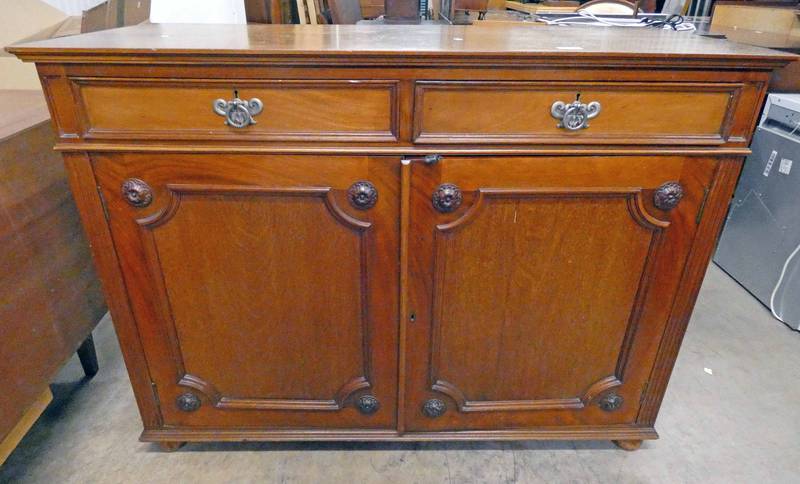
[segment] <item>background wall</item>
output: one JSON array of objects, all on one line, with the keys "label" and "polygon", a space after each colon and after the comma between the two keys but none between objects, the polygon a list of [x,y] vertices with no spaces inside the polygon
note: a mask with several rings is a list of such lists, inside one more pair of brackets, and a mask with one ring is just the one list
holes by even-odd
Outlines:
[{"label": "background wall", "polygon": [[99,4],[105,0],[42,0],[46,3],[58,9],[71,16],[77,15],[81,15],[82,11],[86,10]]},{"label": "background wall", "polygon": [[0,74],[0,89],[40,89],[39,80],[33,65],[23,63],[3,50],[1,48],[33,35],[47,28],[57,25],[67,17],[59,10],[38,0],[0,0],[0,10],[2,14],[0,18]]}]

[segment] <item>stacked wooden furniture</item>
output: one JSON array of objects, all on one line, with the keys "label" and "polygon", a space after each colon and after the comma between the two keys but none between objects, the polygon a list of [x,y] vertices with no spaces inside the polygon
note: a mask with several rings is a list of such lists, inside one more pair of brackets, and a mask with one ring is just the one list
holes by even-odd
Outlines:
[{"label": "stacked wooden furniture", "polygon": [[77,350],[87,375],[92,377],[98,369],[90,332],[107,311],[70,191],[61,157],[51,149],[55,141],[44,97],[40,91],[0,90],[0,247],[0,366],[0,465],[53,398],[48,385],[69,356]]},{"label": "stacked wooden furniture", "polygon": [[102,277],[145,427],[142,439],[173,447],[182,441],[335,439],[340,440],[614,439],[627,449],[656,436],[655,420],[772,71],[792,58],[786,54],[668,31],[509,27],[504,29],[442,26],[190,26],[148,25],[19,46],[10,50],[25,60],[36,62],[54,114],[58,140]]}]

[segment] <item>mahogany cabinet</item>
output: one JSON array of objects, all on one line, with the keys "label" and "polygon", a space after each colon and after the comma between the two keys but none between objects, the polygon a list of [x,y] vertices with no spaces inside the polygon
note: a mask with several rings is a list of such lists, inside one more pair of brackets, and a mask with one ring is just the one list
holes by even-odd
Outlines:
[{"label": "mahogany cabinet", "polygon": [[672,32],[430,26],[143,26],[12,47],[11,52],[38,65],[83,221],[93,247],[145,427],[142,439],[173,448],[183,441],[268,440],[612,439],[627,450],[657,436],[654,423],[710,254],[729,202],[771,71],[792,59],[785,54]]}]

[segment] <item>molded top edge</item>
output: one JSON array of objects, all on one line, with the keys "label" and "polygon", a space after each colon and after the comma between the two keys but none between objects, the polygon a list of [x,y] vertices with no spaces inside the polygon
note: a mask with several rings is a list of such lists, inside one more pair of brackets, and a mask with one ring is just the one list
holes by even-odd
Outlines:
[{"label": "molded top edge", "polygon": [[10,46],[7,50],[25,60],[42,61],[77,61],[84,59],[93,61],[122,62],[124,57],[143,59],[170,59],[184,63],[200,62],[211,57],[222,62],[254,58],[313,58],[321,64],[330,64],[343,57],[363,59],[457,59],[460,64],[469,64],[471,59],[478,60],[496,59],[510,62],[540,59],[611,61],[624,59],[631,63],[676,63],[683,64],[703,60],[715,60],[727,64],[743,61],[742,68],[755,65],[778,66],[797,58],[793,54],[706,37],[684,32],[645,28],[581,27],[542,26],[527,24],[495,26],[405,25],[217,25],[195,24],[142,24],[135,26]]}]

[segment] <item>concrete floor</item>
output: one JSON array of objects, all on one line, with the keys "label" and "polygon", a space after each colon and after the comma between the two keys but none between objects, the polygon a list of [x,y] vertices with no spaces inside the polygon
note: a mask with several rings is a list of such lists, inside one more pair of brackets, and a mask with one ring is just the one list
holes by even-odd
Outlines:
[{"label": "concrete floor", "polygon": [[137,442],[141,425],[110,320],[105,319],[95,333],[102,370],[92,381],[84,381],[76,357],[69,362],[54,386],[55,400],[0,471],[0,482],[116,483],[245,482],[351,483],[588,482],[639,482],[800,483],[800,335],[770,317],[768,311],[714,265],[709,270],[656,426],[662,439],[645,443],[638,452],[624,452],[607,442],[438,443],[411,444],[265,443],[191,444],[175,453],[161,453],[156,445]]}]

